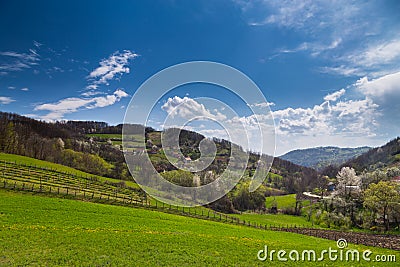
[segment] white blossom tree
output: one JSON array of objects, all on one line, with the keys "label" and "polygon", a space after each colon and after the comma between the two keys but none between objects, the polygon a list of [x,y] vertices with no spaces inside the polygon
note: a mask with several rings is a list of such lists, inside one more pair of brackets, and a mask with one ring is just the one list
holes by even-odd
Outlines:
[{"label": "white blossom tree", "polygon": [[343,167],[338,173],[336,177],[338,183],[336,189],[336,195],[342,197],[347,198],[351,198],[352,194],[357,193],[360,191],[361,187],[361,178],[357,176],[355,171],[353,168],[347,167]]}]

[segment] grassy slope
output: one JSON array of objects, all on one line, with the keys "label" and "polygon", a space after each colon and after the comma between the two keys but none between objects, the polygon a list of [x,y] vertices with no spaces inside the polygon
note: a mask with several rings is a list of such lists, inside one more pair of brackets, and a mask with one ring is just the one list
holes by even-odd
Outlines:
[{"label": "grassy slope", "polygon": [[[113,265],[124,266],[187,266],[192,265],[235,266],[266,266],[269,262],[259,262],[256,258],[256,253],[265,245],[275,249],[319,249],[337,246],[335,242],[296,234],[266,231],[202,220],[138,209],[81,202],[70,200],[49,198],[20,193],[9,192],[0,190],[0,199],[0,265],[22,265],[95,266]],[[374,253],[394,254],[396,252],[375,248],[371,248]],[[287,266],[288,263],[275,262],[274,266]],[[338,263],[324,262],[325,266],[336,266]],[[362,250],[366,247],[350,245]],[[352,266],[341,262],[341,266]],[[313,266],[322,265],[321,261]]]},{"label": "grassy slope", "polygon": [[[289,208],[294,208],[296,205],[296,194],[289,194],[287,195],[274,196],[266,197],[265,205],[266,203],[266,208],[271,208],[274,201],[275,199],[277,206],[278,209]],[[305,200],[301,201],[303,207],[309,205],[309,201]]]},{"label": "grassy slope", "polygon": [[[97,177],[101,181],[107,180],[111,182],[120,182],[120,180],[109,178],[99,176],[87,173],[73,168],[58,164],[46,161],[44,161],[28,157],[17,155],[12,154],[0,153],[0,160],[12,162],[16,162],[18,164],[30,165],[43,168],[52,169],[61,172],[68,173],[79,176],[88,177],[86,176],[93,177]],[[131,181],[125,181],[126,185],[136,188],[139,186]]]},{"label": "grassy slope", "polygon": [[288,226],[305,227],[322,228],[309,221],[307,221],[306,217],[302,216],[294,216],[282,214],[265,214],[247,213],[243,213],[239,215],[233,215],[234,217],[238,217],[242,220],[249,221],[252,223],[262,224],[263,225],[267,224],[267,226],[277,226],[284,227]]},{"label": "grassy slope", "polygon": [[94,133],[96,134],[86,134],[87,137],[96,137],[104,139],[122,139],[122,135],[120,134],[98,134]]}]

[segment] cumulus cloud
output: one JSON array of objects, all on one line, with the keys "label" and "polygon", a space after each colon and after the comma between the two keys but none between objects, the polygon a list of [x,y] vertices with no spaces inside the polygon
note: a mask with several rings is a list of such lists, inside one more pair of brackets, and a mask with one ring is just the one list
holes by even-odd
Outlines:
[{"label": "cumulus cloud", "polygon": [[380,105],[381,111],[384,115],[381,122],[385,125],[384,129],[388,132],[393,132],[398,133],[400,129],[398,122],[400,121],[400,72],[396,73],[389,74],[378,78],[370,80],[366,77],[361,78],[355,83],[355,87],[358,91],[372,99],[376,103]]},{"label": "cumulus cloud", "polygon": [[385,97],[386,98],[396,97],[396,98],[400,97],[400,72],[389,74],[384,76],[370,81],[368,77],[364,77],[358,80],[355,84],[359,91],[360,91],[364,94],[374,98],[379,101],[383,101]]},{"label": "cumulus cloud", "polygon": [[175,96],[169,99],[163,104],[161,108],[171,116],[172,118],[178,116],[185,119],[191,119],[195,117],[204,117],[217,120],[218,121],[226,119],[225,115],[217,111],[211,111],[207,109],[204,105],[191,98],[187,97],[181,98],[179,96]]},{"label": "cumulus cloud", "polygon": [[325,101],[335,101],[345,94],[345,89],[341,89],[341,90],[335,92],[331,94],[326,95],[324,98]]},{"label": "cumulus cloud", "polygon": [[[381,114],[379,107],[370,97],[366,96],[362,99],[354,100],[339,100],[346,92],[345,88],[324,96],[324,100],[321,104],[308,108],[288,108],[274,111],[270,114],[254,114],[246,116],[221,116],[197,101],[187,97],[181,98],[177,96],[168,99],[161,108],[171,116],[190,120],[196,117],[206,117],[221,122],[228,131],[211,127],[192,129],[205,135],[234,140],[243,147],[256,151],[260,151],[262,142],[263,151],[274,151],[271,143],[275,120],[277,139],[277,150],[279,154],[298,147],[325,145],[337,145],[346,146],[371,144],[373,139],[376,135],[376,130]],[[267,133],[266,137],[260,136],[260,128]]]},{"label": "cumulus cloud", "polygon": [[50,121],[58,120],[62,119],[67,114],[75,112],[83,108],[90,109],[99,108],[109,106],[114,104],[120,101],[123,97],[127,97],[129,95],[121,89],[117,89],[113,94],[104,96],[89,98],[77,98],[75,97],[63,99],[55,103],[49,103],[37,105],[34,110],[37,111],[49,111],[46,115],[42,116],[37,116],[42,119]]},{"label": "cumulus cloud", "polygon": [[128,50],[125,50],[122,52],[117,51],[107,58],[102,60],[99,64],[100,66],[95,69],[89,74],[88,78],[91,83],[87,87],[87,89],[93,90],[98,88],[99,85],[104,84],[108,84],[109,81],[115,79],[113,78],[119,77],[125,73],[131,72],[128,66],[130,60],[135,58],[139,56],[139,55]]},{"label": "cumulus cloud", "polygon": [[378,126],[378,122],[381,117],[379,106],[370,99],[368,97],[358,100],[351,100],[334,102],[326,101],[311,108],[290,108],[274,111],[273,116],[276,121],[277,143],[277,148],[278,154],[282,154],[296,148],[300,148],[331,145],[344,146],[357,146],[369,144],[379,144],[374,140]]},{"label": "cumulus cloud", "polygon": [[301,134],[304,135],[319,135],[344,134],[351,135],[363,133],[364,134],[373,134],[376,123],[377,116],[379,115],[377,111],[378,105],[374,103],[371,99],[366,98],[361,100],[355,100],[341,101],[331,105],[328,100],[319,105],[316,105],[312,108],[290,108],[274,111],[273,115],[276,120],[278,125],[277,129],[280,134],[285,135]]},{"label": "cumulus cloud", "polygon": [[15,100],[10,97],[0,96],[0,104],[9,104],[15,101]]}]

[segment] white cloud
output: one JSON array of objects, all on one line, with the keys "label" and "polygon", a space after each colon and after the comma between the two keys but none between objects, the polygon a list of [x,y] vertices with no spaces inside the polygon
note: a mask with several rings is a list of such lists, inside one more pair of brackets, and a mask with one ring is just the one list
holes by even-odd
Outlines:
[{"label": "white cloud", "polygon": [[260,103],[255,103],[250,105],[250,107],[259,107],[263,108],[275,106],[275,103],[271,102],[262,102]]},{"label": "white cloud", "polygon": [[31,68],[33,66],[37,65],[40,60],[40,56],[39,55],[35,50],[31,49],[30,48],[29,53],[19,53],[12,51],[6,51],[0,52],[0,57],[1,61],[0,66],[0,71],[5,74],[8,74],[9,72],[20,71]]},{"label": "white cloud", "polygon": [[118,88],[113,94],[99,97],[87,98],[69,98],[63,99],[55,103],[48,103],[39,105],[35,107],[34,111],[49,111],[49,113],[43,116],[37,116],[42,119],[51,121],[55,120],[59,120],[63,118],[65,114],[73,113],[83,108],[90,109],[104,107],[112,105],[121,100],[121,98],[129,96],[125,92]]},{"label": "white cloud", "polygon": [[9,104],[15,101],[15,100],[9,97],[1,96],[0,97],[0,104]]},{"label": "white cloud", "polygon": [[126,92],[120,89],[116,90],[114,93],[117,97],[121,98],[130,96],[126,93]]},{"label": "white cloud", "polygon": [[87,86],[86,89],[91,90],[96,90],[98,87],[99,86],[95,84],[91,84]]},{"label": "white cloud", "polygon": [[351,62],[360,66],[364,66],[369,67],[383,64],[387,64],[392,62],[396,60],[400,60],[400,39],[392,39],[394,40],[384,41],[382,43],[378,43],[372,46],[370,46],[360,53],[356,53],[348,57]]},{"label": "white cloud", "polygon": [[204,117],[217,120],[218,121],[226,119],[225,115],[217,111],[212,112],[206,108],[203,104],[199,103],[193,99],[188,97],[180,98],[179,96],[175,96],[172,98],[168,98],[168,100],[163,104],[161,108],[166,112],[173,118],[176,116],[186,119],[191,119],[195,117]]},{"label": "white cloud", "polygon": [[294,48],[285,48],[268,58],[272,59],[281,54],[294,53],[304,51],[314,57],[318,56],[329,62],[319,68],[320,72],[348,76],[363,76],[367,75],[376,77],[400,70],[400,37],[397,30],[400,26],[396,16],[391,16],[387,11],[390,7],[390,3],[381,3],[377,1],[364,1],[356,0],[352,1],[342,0],[327,1],[321,0],[282,0],[278,1],[260,0],[249,3],[244,1],[233,0],[236,4],[242,7],[243,14],[252,26],[278,27],[285,30],[294,31],[305,40]]},{"label": "white cloud", "polygon": [[310,108],[288,108],[281,110],[277,110],[273,112],[274,117],[277,123],[278,154],[282,154],[296,148],[302,148],[319,146],[334,145],[344,147],[353,147],[365,145],[374,146],[383,144],[388,140],[397,136],[400,128],[397,122],[400,121],[400,80],[400,71],[377,78],[371,80],[366,77],[359,79],[353,86],[349,86],[347,90],[352,90],[352,96],[356,93],[363,95],[359,99],[345,100],[339,100],[340,97],[346,94],[346,90],[342,89],[324,97],[325,102]]},{"label": "white cloud", "polygon": [[87,97],[98,95],[104,94],[103,92],[95,91],[88,91],[83,93],[80,95]]},{"label": "white cloud", "polygon": [[325,101],[333,101],[333,102],[335,101],[345,94],[345,89],[341,89],[341,90],[335,92],[331,94],[326,95],[324,98]]},{"label": "white cloud", "polygon": [[387,97],[396,97],[396,98],[400,96],[400,72],[396,72],[398,73],[389,74],[379,78],[370,81],[366,76],[358,80],[355,85],[362,93],[378,100],[382,100]]},{"label": "white cloud", "polygon": [[333,145],[342,146],[353,146],[371,144],[376,144],[376,135],[379,120],[382,114],[379,109],[379,105],[373,102],[373,100],[367,97],[359,100],[354,100],[338,101],[338,97],[342,96],[346,92],[342,89],[325,97],[325,101],[321,104],[310,108],[288,108],[281,110],[274,111],[273,115],[276,121],[277,145],[277,150],[278,154],[282,154],[296,148]]},{"label": "white cloud", "polygon": [[25,87],[20,89],[22,90],[20,91],[29,91],[29,88]]},{"label": "white cloud", "polygon": [[382,131],[385,131],[386,134],[394,133],[398,135],[400,128],[399,122],[400,120],[400,72],[390,74],[374,79],[370,80],[366,77],[359,79],[355,84],[355,88],[360,92],[370,98],[381,107],[381,111],[383,114],[381,122],[382,126]]},{"label": "white cloud", "polygon": [[331,105],[328,100],[319,105],[316,105],[312,108],[290,108],[274,111],[273,115],[278,124],[278,133],[284,135],[300,134],[305,135],[313,135],[348,134],[352,135],[361,133],[372,134],[376,124],[376,120],[379,115],[377,111],[378,105],[374,103],[371,99],[366,98],[362,100],[355,100],[341,101]]},{"label": "white cloud", "polygon": [[377,77],[388,74],[400,69],[400,39],[398,37],[388,40],[381,40],[373,44],[369,44],[366,48],[358,48],[349,52],[342,56],[337,58],[337,61],[341,63],[339,66],[321,68],[321,72],[331,73],[335,73],[346,76],[352,76],[356,75],[360,76],[364,76],[368,74]]},{"label": "white cloud", "polygon": [[[241,9],[249,18],[249,25],[255,26],[270,25],[275,25],[279,27],[291,29],[298,31],[304,32],[310,36],[317,36],[321,33],[326,33],[331,36],[333,41],[330,47],[336,47],[340,42],[342,37],[359,34],[360,30],[369,26],[372,31],[374,25],[366,25],[365,13],[372,8],[372,4],[354,1],[338,0],[333,1],[313,0],[282,0],[278,1],[254,1],[251,5],[244,4],[244,2],[235,2],[242,7],[246,5],[246,9]],[[375,24],[380,24],[376,20]]]},{"label": "white cloud", "polygon": [[320,72],[324,73],[333,74],[337,74],[345,76],[350,76],[359,75],[360,73],[364,73],[366,72],[362,71],[357,67],[351,67],[347,65],[338,65],[340,66],[332,67],[324,67],[320,68]]},{"label": "white cloud", "polygon": [[87,86],[87,89],[97,89],[98,85],[103,84],[108,84],[109,81],[114,79],[116,76],[120,76],[125,73],[129,73],[130,70],[128,66],[130,60],[135,58],[139,56],[139,55],[128,50],[125,50],[121,53],[118,51],[114,53],[106,59],[104,59],[100,62],[100,66],[95,69],[89,74],[88,79],[93,82]]}]

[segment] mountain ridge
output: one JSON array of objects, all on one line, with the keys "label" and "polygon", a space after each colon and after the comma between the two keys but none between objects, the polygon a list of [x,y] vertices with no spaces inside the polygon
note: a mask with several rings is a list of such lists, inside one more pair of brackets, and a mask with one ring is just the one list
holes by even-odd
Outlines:
[{"label": "mountain ridge", "polygon": [[367,146],[352,148],[345,148],[333,146],[320,146],[318,147],[309,148],[301,149],[297,149],[289,152],[281,156],[282,159],[287,160],[299,165],[313,168],[317,170],[321,170],[330,165],[339,166],[344,163],[351,159],[359,156],[373,148]]}]

